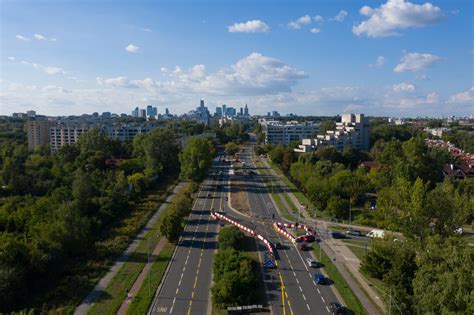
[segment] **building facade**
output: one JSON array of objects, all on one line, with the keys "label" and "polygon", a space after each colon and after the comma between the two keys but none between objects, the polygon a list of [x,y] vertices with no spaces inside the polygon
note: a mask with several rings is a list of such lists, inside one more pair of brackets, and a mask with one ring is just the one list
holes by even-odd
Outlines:
[{"label": "building facade", "polygon": [[285,124],[280,121],[271,120],[267,120],[263,118],[259,120],[263,132],[265,136],[265,144],[282,144],[287,145],[294,141],[300,141],[303,139],[308,138],[314,133],[318,131],[319,125],[312,122],[304,122],[290,121]]},{"label": "building facade", "polygon": [[327,131],[325,135],[319,135],[315,138],[306,138],[302,140],[302,144],[296,149],[293,151],[300,153],[310,152],[322,147],[334,146],[336,150],[341,151],[346,147],[350,147],[361,150],[369,150],[370,142],[370,127],[367,118],[362,114],[343,114],[341,117],[341,122],[336,123],[336,129]]},{"label": "building facade", "polygon": [[43,145],[48,145],[50,141],[50,128],[53,124],[49,121],[45,120],[32,120],[26,122],[27,135],[28,139],[28,150],[33,150],[37,147]]},{"label": "building facade", "polygon": [[68,144],[73,144],[78,141],[81,134],[91,129],[91,126],[86,124],[58,124],[50,127],[50,142],[51,152],[55,152],[57,150],[62,146]]}]

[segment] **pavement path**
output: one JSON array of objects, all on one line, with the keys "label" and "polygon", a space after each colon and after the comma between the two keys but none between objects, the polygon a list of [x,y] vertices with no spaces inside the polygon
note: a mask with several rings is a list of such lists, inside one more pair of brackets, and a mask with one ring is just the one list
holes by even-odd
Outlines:
[{"label": "pavement path", "polygon": [[145,235],[156,222],[161,214],[166,208],[175,194],[181,189],[184,183],[180,183],[174,187],[173,191],[169,193],[165,202],[163,202],[145,226],[130,244],[128,247],[118,258],[107,274],[100,280],[94,288],[74,311],[74,315],[80,315],[87,314],[95,302],[108,286],[110,282],[130,256],[136,249],[139,243],[144,237]]},{"label": "pavement path", "polygon": [[128,293],[126,298],[123,302],[117,314],[118,315],[125,315],[133,299],[137,294],[145,280],[147,280],[147,276],[149,275],[150,269],[153,263],[160,253],[163,248],[167,243],[167,239],[164,237],[162,237],[153,250],[152,254],[152,258],[146,264],[137,278],[132,287]]}]

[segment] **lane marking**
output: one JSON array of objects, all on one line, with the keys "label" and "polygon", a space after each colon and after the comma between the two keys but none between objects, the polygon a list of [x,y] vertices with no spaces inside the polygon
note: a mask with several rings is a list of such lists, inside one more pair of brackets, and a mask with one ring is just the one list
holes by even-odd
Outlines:
[{"label": "lane marking", "polygon": [[176,296],[173,300],[172,305],[170,309],[170,312],[169,313],[171,314],[173,310],[176,300]]},{"label": "lane marking", "polygon": [[328,312],[329,314],[330,312],[330,311],[327,305],[326,308]]},{"label": "lane marking", "polygon": [[299,286],[299,290],[302,292],[303,292],[302,288],[300,287],[302,286]]},{"label": "lane marking", "polygon": [[324,297],[322,295],[321,298],[324,303],[325,303]]},{"label": "lane marking", "polygon": [[306,301],[306,298],[304,294],[302,295],[304,300]]},{"label": "lane marking", "polygon": [[311,310],[308,304],[306,304],[307,309],[310,311]]}]

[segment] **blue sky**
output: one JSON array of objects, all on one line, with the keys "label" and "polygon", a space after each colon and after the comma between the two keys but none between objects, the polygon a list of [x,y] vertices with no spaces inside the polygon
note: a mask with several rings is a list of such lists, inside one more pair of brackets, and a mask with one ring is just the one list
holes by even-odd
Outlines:
[{"label": "blue sky", "polygon": [[265,113],[270,110],[307,115],[332,115],[345,112],[361,112],[371,115],[410,116],[474,115],[473,51],[473,1],[454,1],[367,1],[187,1],[3,1],[0,5],[1,22],[0,75],[0,115],[33,109],[42,114],[61,115],[108,111],[127,114],[136,106],[156,105],[162,113],[167,106],[173,113],[184,113],[197,106],[202,97],[213,112],[215,106],[224,104],[241,108],[247,102],[252,113]]}]

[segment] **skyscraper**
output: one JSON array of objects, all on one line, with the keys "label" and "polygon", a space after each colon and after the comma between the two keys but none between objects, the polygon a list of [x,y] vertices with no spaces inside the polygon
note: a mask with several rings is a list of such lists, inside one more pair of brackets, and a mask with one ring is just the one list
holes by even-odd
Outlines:
[{"label": "skyscraper", "polygon": [[146,119],[147,115],[146,114],[146,109],[140,109],[139,112],[139,117],[142,118]]},{"label": "skyscraper", "polygon": [[168,117],[169,113],[169,109],[167,108],[165,108],[165,113]]},{"label": "skyscraper", "polygon": [[137,107],[131,112],[132,116],[132,117],[137,118],[139,115],[139,108]]},{"label": "skyscraper", "polygon": [[202,98],[200,101],[200,107],[203,108],[204,106],[204,101]]},{"label": "skyscraper", "polygon": [[152,105],[148,105],[146,109],[146,115],[149,116],[153,116],[153,107]]},{"label": "skyscraper", "polygon": [[240,117],[241,115],[242,117],[244,112],[242,107],[241,106],[239,113]]},{"label": "skyscraper", "polygon": [[244,116],[249,116],[249,110],[247,104],[245,104],[244,112]]},{"label": "skyscraper", "polygon": [[223,104],[222,107],[222,114],[224,117],[227,116],[227,108],[226,104]]},{"label": "skyscraper", "polygon": [[222,117],[222,108],[220,107],[216,107],[215,116],[220,117]]}]

